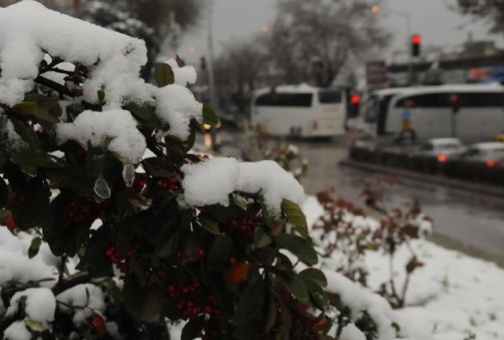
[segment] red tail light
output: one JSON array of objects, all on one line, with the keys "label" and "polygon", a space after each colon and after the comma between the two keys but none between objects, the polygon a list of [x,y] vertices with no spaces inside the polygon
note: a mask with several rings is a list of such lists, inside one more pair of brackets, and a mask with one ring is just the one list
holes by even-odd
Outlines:
[{"label": "red tail light", "polygon": [[440,163],[443,163],[447,161],[447,156],[444,154],[439,154],[437,158]]},{"label": "red tail light", "polygon": [[496,166],[497,165],[497,161],[493,160],[488,160],[486,163],[487,167],[492,168]]}]

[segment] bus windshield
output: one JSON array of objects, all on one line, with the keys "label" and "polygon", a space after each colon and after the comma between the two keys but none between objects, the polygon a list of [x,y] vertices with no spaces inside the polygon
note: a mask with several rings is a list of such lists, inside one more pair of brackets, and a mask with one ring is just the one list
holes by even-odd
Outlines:
[{"label": "bus windshield", "polygon": [[342,102],[342,92],[337,90],[325,90],[319,92],[319,100],[320,104],[338,104]]},{"label": "bus windshield", "polygon": [[268,93],[260,96],[256,99],[255,105],[258,106],[288,107],[311,107],[313,99],[313,94],[309,93]]}]

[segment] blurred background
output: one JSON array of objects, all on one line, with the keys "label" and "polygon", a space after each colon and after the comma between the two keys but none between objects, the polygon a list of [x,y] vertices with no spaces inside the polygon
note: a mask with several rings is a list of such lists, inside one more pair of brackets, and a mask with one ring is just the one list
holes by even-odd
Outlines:
[{"label": "blurred background", "polygon": [[[415,199],[421,201],[425,210],[436,222],[436,242],[503,264],[504,256],[504,91],[504,6],[499,1],[445,0],[117,0],[100,1],[80,0],[43,0],[46,6],[111,29],[145,40],[149,51],[149,62],[142,75],[148,82],[154,65],[178,55],[185,64],[194,66],[199,73],[198,82],[191,88],[200,101],[211,104],[221,117],[222,127],[200,136],[200,144],[218,153],[254,160],[268,158],[298,160],[296,173],[310,195],[334,186],[337,194],[352,200],[361,200],[363,181],[388,176],[399,178],[399,184],[390,189],[390,205],[402,205]],[[0,6],[6,6],[16,1],[0,0]]]}]

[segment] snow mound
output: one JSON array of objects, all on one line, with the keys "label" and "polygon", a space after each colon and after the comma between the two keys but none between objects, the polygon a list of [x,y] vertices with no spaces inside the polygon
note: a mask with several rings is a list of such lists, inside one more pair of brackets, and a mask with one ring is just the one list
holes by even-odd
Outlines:
[{"label": "snow mound", "polygon": [[[107,98],[111,102],[120,102],[123,96],[128,83],[137,79],[141,68],[147,61],[147,49],[143,41],[109,30],[97,26],[48,9],[36,1],[25,0],[0,10],[0,69],[2,69],[2,78],[0,82],[0,102],[11,105],[22,100],[26,89],[29,82],[11,89],[8,83],[19,79],[32,80],[38,76],[38,67],[44,56],[42,49],[51,55],[59,57],[70,63],[80,63],[90,68],[93,80],[88,80],[85,84],[86,99],[93,102],[97,101],[97,91],[104,90],[109,94]],[[3,86],[11,90],[5,96],[2,90]]]},{"label": "snow mound", "polygon": [[166,63],[171,67],[174,73],[175,83],[182,86],[186,86],[189,84],[195,84],[197,79],[197,74],[195,68],[191,66],[187,66],[179,67],[177,61],[173,59],[169,59]]},{"label": "snow mound", "polygon": [[[57,296],[57,301],[64,303],[61,309],[68,312],[75,311],[73,322],[77,325],[85,323],[87,319],[92,316],[95,312],[103,314],[106,308],[104,300],[105,298],[103,291],[98,287],[92,284],[82,284],[65,291]],[[72,306],[81,307],[86,306],[86,308],[80,308],[72,310]]]},{"label": "snow mound", "polygon": [[117,154],[124,163],[131,164],[139,163],[146,149],[146,142],[144,136],[137,130],[137,122],[128,111],[122,110],[112,110],[103,112],[85,111],[78,116],[73,123],[62,123],[57,126],[57,133],[60,144],[70,140],[76,140],[82,147],[87,148],[89,142],[93,146],[107,146],[110,151]]},{"label": "snow mound", "polygon": [[191,206],[204,206],[218,204],[229,206],[229,194],[236,191],[254,194],[260,193],[264,198],[267,208],[275,217],[279,217],[281,213],[281,204],[283,200],[287,199],[299,204],[303,203],[305,195],[302,187],[293,176],[281,168],[275,161],[265,161],[254,163],[239,163],[236,159],[222,158],[214,158],[197,164],[186,165],[182,167],[185,177],[182,183],[185,190],[184,199]]},{"label": "snow mound", "polygon": [[51,290],[47,288],[31,288],[14,294],[10,301],[10,305],[6,313],[7,316],[11,316],[18,312],[20,300],[26,298],[24,311],[28,318],[41,324],[44,329],[49,328],[49,323],[53,321],[56,308],[56,300]]},{"label": "snow mound", "polygon": [[32,337],[32,335],[28,330],[26,326],[24,321],[16,321],[7,328],[4,333],[4,339],[9,340],[30,340]]},{"label": "snow mound", "polygon": [[182,86],[174,84],[158,89],[158,100],[156,113],[162,121],[168,123],[170,126],[169,134],[185,140],[190,136],[190,128],[189,126],[191,119],[195,119],[199,122],[203,120],[202,113],[203,107],[201,103],[198,103],[190,90]]}]

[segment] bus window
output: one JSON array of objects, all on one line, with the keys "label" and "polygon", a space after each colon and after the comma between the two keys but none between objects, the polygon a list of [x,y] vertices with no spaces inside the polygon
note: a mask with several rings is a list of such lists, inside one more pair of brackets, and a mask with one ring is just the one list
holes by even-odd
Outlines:
[{"label": "bus window", "polygon": [[313,94],[307,93],[269,93],[259,96],[256,100],[255,106],[262,106],[285,107],[311,107],[313,99]]},{"label": "bus window", "polygon": [[412,101],[413,103],[412,108],[433,108],[450,107],[451,105],[450,99],[450,95],[446,93],[433,93],[431,94],[425,94],[412,96],[403,98],[396,103],[396,108],[402,108],[406,107],[406,102]]},{"label": "bus window", "polygon": [[319,98],[320,104],[338,104],[342,102],[342,95],[341,91],[336,91],[327,90],[323,91],[319,91]]},{"label": "bus window", "polygon": [[466,107],[504,107],[504,95],[500,93],[463,93],[458,95],[461,100],[461,106]]}]

